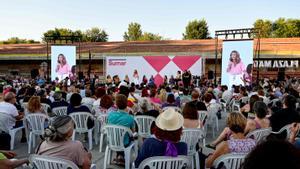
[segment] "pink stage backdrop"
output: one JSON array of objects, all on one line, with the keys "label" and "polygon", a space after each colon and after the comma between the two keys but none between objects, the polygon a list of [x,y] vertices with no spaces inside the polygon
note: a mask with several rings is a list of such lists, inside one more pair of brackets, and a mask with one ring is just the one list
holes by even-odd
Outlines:
[{"label": "pink stage backdrop", "polygon": [[158,85],[162,83],[164,75],[168,76],[169,79],[172,74],[175,77],[178,70],[182,71],[186,70],[190,70],[192,74],[198,76],[202,75],[202,60],[200,56],[125,56],[122,57],[118,56],[107,56],[106,59],[106,74],[111,76],[118,75],[122,81],[127,74],[129,76],[131,83],[133,80],[133,73],[136,68],[139,74],[139,82],[141,82],[144,74],[149,79],[153,75],[155,79],[155,83]]}]

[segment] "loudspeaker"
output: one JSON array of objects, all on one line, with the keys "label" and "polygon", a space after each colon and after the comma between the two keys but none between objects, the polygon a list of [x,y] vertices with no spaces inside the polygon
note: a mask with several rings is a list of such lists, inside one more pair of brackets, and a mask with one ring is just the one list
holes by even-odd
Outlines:
[{"label": "loudspeaker", "polygon": [[83,72],[78,72],[78,76],[79,80],[80,80],[84,79],[84,75]]},{"label": "loudspeaker", "polygon": [[214,79],[214,71],[210,71],[212,70],[208,71],[208,79],[210,80]]},{"label": "loudspeaker", "polygon": [[39,75],[39,73],[38,69],[32,69],[31,72],[31,78],[34,79]]},{"label": "loudspeaker", "polygon": [[285,68],[279,68],[277,79],[279,81],[284,81],[285,79]]}]

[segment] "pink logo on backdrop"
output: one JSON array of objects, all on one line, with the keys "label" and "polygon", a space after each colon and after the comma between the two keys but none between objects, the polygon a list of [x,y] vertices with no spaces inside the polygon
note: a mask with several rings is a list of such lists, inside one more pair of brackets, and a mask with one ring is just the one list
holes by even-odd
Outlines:
[{"label": "pink logo on backdrop", "polygon": [[170,62],[174,62],[179,69],[178,70],[174,70],[174,72],[178,72],[176,71],[180,70],[182,71],[190,69],[200,58],[200,56],[176,56],[172,59],[171,60],[169,56],[144,56],[144,58],[157,72],[157,73],[154,77],[156,85],[159,85],[163,83],[163,79],[164,75],[160,74],[160,71],[166,67],[169,63]]},{"label": "pink logo on backdrop", "polygon": [[182,71],[187,70],[195,63],[200,59],[200,56],[176,56],[172,59],[173,61]]}]

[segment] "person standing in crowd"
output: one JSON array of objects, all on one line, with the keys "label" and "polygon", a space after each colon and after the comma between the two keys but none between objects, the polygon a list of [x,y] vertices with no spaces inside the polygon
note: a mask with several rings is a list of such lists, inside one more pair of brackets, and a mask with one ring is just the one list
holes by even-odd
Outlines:
[{"label": "person standing in crowd", "polygon": [[239,51],[233,50],[230,55],[230,57],[228,65],[226,70],[229,75],[229,86],[236,85],[238,85],[243,84],[242,78],[243,80],[243,74],[245,71],[245,67],[240,57]]},{"label": "person standing in crowd", "polygon": [[188,88],[190,86],[191,80],[191,75],[186,69],[182,75],[182,79],[184,87],[184,88]]}]

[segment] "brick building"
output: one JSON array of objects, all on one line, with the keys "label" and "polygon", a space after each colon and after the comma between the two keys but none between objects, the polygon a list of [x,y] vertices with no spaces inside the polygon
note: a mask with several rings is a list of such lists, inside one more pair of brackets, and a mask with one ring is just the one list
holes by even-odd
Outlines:
[{"label": "brick building", "polygon": [[[91,72],[100,75],[105,74],[105,56],[146,56],[179,55],[199,55],[205,58],[205,76],[209,70],[215,70],[215,39],[210,39],[208,40],[178,40],[156,41],[134,42],[107,42],[85,43],[80,43],[80,49],[78,43],[70,44],[67,45],[77,45],[77,64],[84,73],[87,72],[89,64],[89,51],[91,54]],[[283,71],[288,75],[300,77],[299,65],[300,55],[300,38],[271,38],[269,39],[261,39],[260,44],[260,75],[264,77],[276,77],[279,71]],[[24,76],[30,76],[30,74],[33,69],[39,69],[42,62],[46,62],[50,63],[50,60],[47,60],[47,48],[46,44],[11,44],[7,45],[0,45],[0,75],[3,76],[11,74],[18,74]],[[220,69],[222,45],[222,41],[219,40],[218,52],[217,76],[220,76]],[[257,53],[257,40],[254,40],[254,53]],[[51,49],[49,44],[49,55],[51,55]],[[284,68],[277,68],[279,67],[286,67]]]}]

